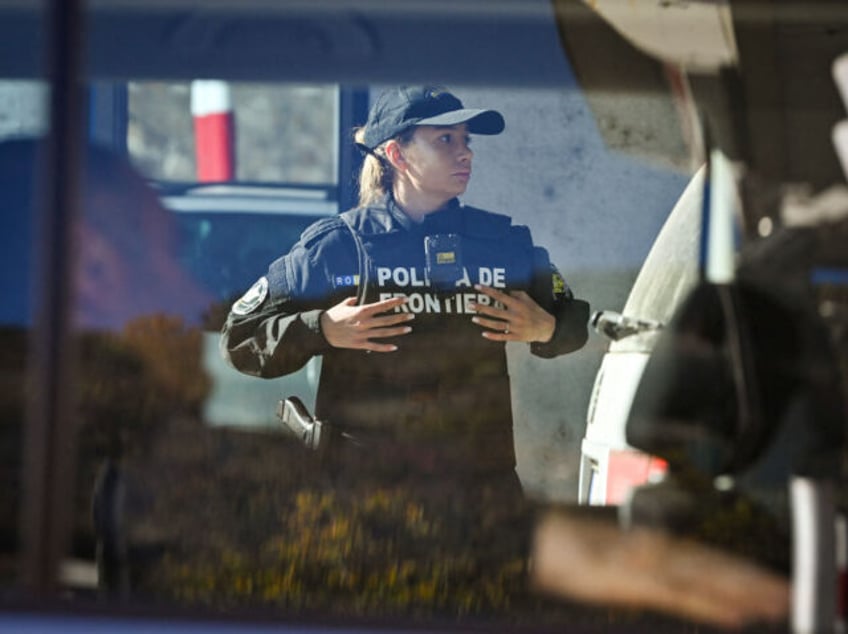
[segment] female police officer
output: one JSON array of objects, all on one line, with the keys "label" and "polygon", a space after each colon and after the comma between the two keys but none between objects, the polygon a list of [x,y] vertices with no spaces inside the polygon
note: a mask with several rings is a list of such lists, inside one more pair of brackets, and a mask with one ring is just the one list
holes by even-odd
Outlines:
[{"label": "female police officer", "polygon": [[504,342],[527,342],[536,356],[551,357],[581,348],[587,337],[588,304],[574,298],[544,250],[534,245],[527,227],[512,225],[510,218],[460,204],[456,197],[464,192],[473,171],[469,134],[499,134],[504,128],[504,119],[497,111],[466,109],[453,94],[430,87],[400,87],[380,95],[356,139],[367,156],[360,177],[360,206],[307,228],[291,252],[272,263],[267,273],[233,307],[223,330],[222,351],[233,367],[256,376],[273,377],[295,371],[315,355],[324,356],[315,415],[338,432],[329,463],[344,487],[373,475],[371,482],[405,482],[415,494],[430,490],[432,500],[444,499],[448,486],[451,496],[464,495],[466,519],[480,517],[472,508],[493,501],[508,507],[522,495],[515,471],[509,382]]},{"label": "female police officer", "polygon": [[358,131],[358,144],[368,153],[360,178],[360,206],[337,217],[323,220],[308,228],[289,254],[272,263],[267,273],[233,306],[223,331],[222,351],[238,370],[265,378],[297,371],[314,355],[324,355],[315,413],[320,419],[371,446],[387,458],[399,458],[407,467],[488,474],[514,471],[510,393],[504,341],[526,341],[537,356],[550,357],[581,348],[587,337],[588,304],[574,298],[542,248],[534,247],[527,227],[512,225],[509,218],[461,205],[455,198],[464,192],[473,170],[469,134],[499,134],[505,126],[497,111],[467,109],[451,93],[428,87],[403,87],[385,92],[374,105],[364,128]]}]

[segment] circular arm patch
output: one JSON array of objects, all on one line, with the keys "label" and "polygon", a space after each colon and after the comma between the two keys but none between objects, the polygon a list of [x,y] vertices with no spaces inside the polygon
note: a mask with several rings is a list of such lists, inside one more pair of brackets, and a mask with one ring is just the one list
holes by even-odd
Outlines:
[{"label": "circular arm patch", "polygon": [[231,309],[232,313],[242,316],[250,313],[263,303],[268,294],[268,282],[267,278],[263,276],[237,301],[233,305]]}]

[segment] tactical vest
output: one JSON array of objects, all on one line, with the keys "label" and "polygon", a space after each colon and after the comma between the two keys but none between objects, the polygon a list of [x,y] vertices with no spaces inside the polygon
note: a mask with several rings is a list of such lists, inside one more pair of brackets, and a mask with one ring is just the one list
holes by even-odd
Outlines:
[{"label": "tactical vest", "polygon": [[475,290],[474,285],[479,283],[505,291],[530,289],[533,272],[533,246],[528,229],[513,226],[507,217],[468,208],[444,211],[409,230],[362,227],[362,209],[341,214],[344,221],[354,228],[360,257],[358,297],[363,304],[403,294],[409,301],[399,309],[414,313],[413,333],[395,338],[399,350],[388,354],[346,350],[333,351],[325,357],[323,382],[344,393],[328,400],[318,393],[323,414],[356,433],[396,440],[395,446],[427,447],[448,463],[479,469],[511,469],[514,465],[510,392],[504,344],[482,338],[483,327],[473,323],[473,302],[490,302],[489,298]]}]

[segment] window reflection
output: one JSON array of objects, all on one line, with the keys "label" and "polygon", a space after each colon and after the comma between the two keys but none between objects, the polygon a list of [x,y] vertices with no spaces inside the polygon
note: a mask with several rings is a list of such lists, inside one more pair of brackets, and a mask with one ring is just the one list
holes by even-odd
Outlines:
[{"label": "window reflection", "polygon": [[91,147],[87,156],[84,199],[81,222],[77,230],[77,266],[74,323],[81,330],[120,330],[133,319],[154,314],[168,314],[182,317],[188,324],[198,324],[211,298],[187,273],[178,260],[178,227],[170,213],[165,209],[154,191],[126,161],[104,150]]},{"label": "window reflection", "polygon": [[[743,214],[740,239],[773,262],[759,262],[781,303],[785,300],[825,320],[833,339],[820,344],[822,352],[834,349],[845,376],[844,223],[825,216],[830,204],[816,190],[843,181],[830,136],[846,109],[834,89],[831,62],[846,50],[845,10],[830,1],[800,13],[788,3],[580,3],[525,0],[487,5],[476,3],[94,3],[88,12],[86,134],[130,158],[93,149],[88,155],[83,213],[75,225],[73,343],[67,350],[33,351],[32,275],[45,254],[33,243],[35,143],[0,142],[0,594],[19,594],[19,509],[35,498],[41,528],[60,504],[40,503],[47,495],[22,500],[22,486],[60,471],[50,463],[21,477],[28,363],[45,360],[63,377],[66,358],[73,358],[74,524],[62,564],[62,598],[202,607],[204,612],[693,631],[691,624],[666,624],[638,612],[575,608],[534,594],[525,586],[529,529],[536,502],[574,502],[582,448],[591,479],[588,498],[604,497],[627,442],[621,381],[638,381],[650,348],[638,365],[600,365],[605,352],[619,352],[594,334],[580,356],[540,365],[522,348],[509,355],[520,483],[534,501],[508,506],[503,492],[515,483],[437,475],[415,484],[365,449],[336,474],[280,431],[275,403],[289,393],[315,401],[320,362],[283,381],[245,380],[225,365],[217,349],[221,324],[233,302],[309,224],[338,212],[350,190],[354,159],[338,152],[350,128],[360,122],[342,103],[367,101],[372,82],[448,82],[471,101],[490,103],[505,111],[510,133],[503,144],[474,143],[475,161],[487,167],[472,182],[467,203],[508,214],[531,227],[570,282],[597,309],[620,310],[659,228],[706,150],[722,150],[732,161]],[[682,595],[650,591],[639,600],[646,607],[685,609],[686,600],[707,596],[679,582],[699,559],[685,544],[658,540],[648,552],[607,524],[572,522],[599,509],[557,508],[554,546],[568,545],[559,568],[549,568],[552,591],[586,590],[585,580],[598,582],[600,602],[627,600],[642,571],[649,587],[663,578]],[[228,77],[236,129],[234,173],[199,184],[198,145],[192,137],[191,85],[198,78]],[[790,553],[783,532],[749,530],[761,518],[743,505],[713,507],[696,495],[695,504],[711,537],[735,547],[745,560],[777,556],[782,570]],[[52,44],[40,33],[38,2],[2,3],[0,63],[9,77],[35,77]],[[771,408],[792,398],[792,421],[808,432],[837,430],[811,456],[816,470],[831,476],[844,463],[844,407],[828,398],[812,398],[809,406],[786,389],[764,401]],[[0,138],[45,133],[42,84],[36,81],[0,80]],[[791,348],[770,311],[749,338],[769,350],[758,363]],[[766,366],[830,380],[838,375],[815,355]],[[782,526],[787,480],[772,463],[761,461]],[[425,439],[399,462],[425,461],[451,438]],[[718,583],[727,591],[721,575],[699,567],[688,581]],[[781,615],[783,578],[765,613]],[[803,436],[790,428],[779,439],[803,450]],[[675,301],[656,296],[649,309],[670,313]],[[63,433],[43,432],[39,450],[64,440]],[[600,452],[586,452],[587,431],[594,425]],[[698,26],[716,27],[729,56]],[[736,611],[722,596],[713,604],[724,618]],[[681,380],[702,395],[719,384]],[[712,57],[677,56],[702,46]],[[844,489],[836,486],[838,510],[844,515]],[[709,405],[733,405],[718,391]],[[730,593],[750,610],[745,592]],[[355,89],[322,82],[358,82]]]},{"label": "window reflection", "polygon": [[[74,230],[76,239],[75,296],[73,319],[78,341],[77,377],[79,394],[80,470],[75,496],[74,556],[92,556],[94,537],[90,516],[92,470],[101,460],[120,460],[130,445],[138,452],[164,418],[199,408],[209,384],[200,368],[200,333],[197,327],[210,298],[177,264],[172,221],[154,193],[126,161],[100,148],[88,149],[81,218]],[[3,530],[4,551],[17,549],[17,520],[20,503],[20,445],[28,390],[24,389],[30,318],[28,313],[30,276],[31,210],[35,197],[35,175],[42,154],[40,142],[31,138],[0,141],[0,180],[4,194],[2,201],[4,271],[17,271],[17,276],[4,278],[4,293],[11,299],[5,305],[3,333],[4,343],[3,435],[4,469],[9,469],[1,492],[6,499]]]},{"label": "window reflection", "polygon": [[23,425],[26,415],[26,382],[28,343],[32,321],[30,310],[30,272],[32,268],[32,207],[31,190],[36,158],[32,145],[18,142],[0,141],[0,223],[0,285],[5,299],[0,304],[0,408],[0,508],[5,509],[0,515],[0,591],[7,591],[20,580],[19,559],[21,546],[18,533],[18,524],[21,512]]}]

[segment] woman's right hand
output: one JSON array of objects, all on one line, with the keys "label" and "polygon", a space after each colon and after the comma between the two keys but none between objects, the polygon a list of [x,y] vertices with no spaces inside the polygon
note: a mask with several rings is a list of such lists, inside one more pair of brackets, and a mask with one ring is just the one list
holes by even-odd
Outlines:
[{"label": "woman's right hand", "polygon": [[403,324],[415,318],[414,314],[403,312],[384,314],[406,303],[407,297],[398,297],[363,305],[357,305],[356,297],[350,297],[321,313],[320,322],[323,335],[330,345],[337,348],[360,349],[377,352],[391,352],[397,350],[397,346],[393,344],[372,342],[372,338],[383,339],[407,334],[412,331],[411,327]]}]

